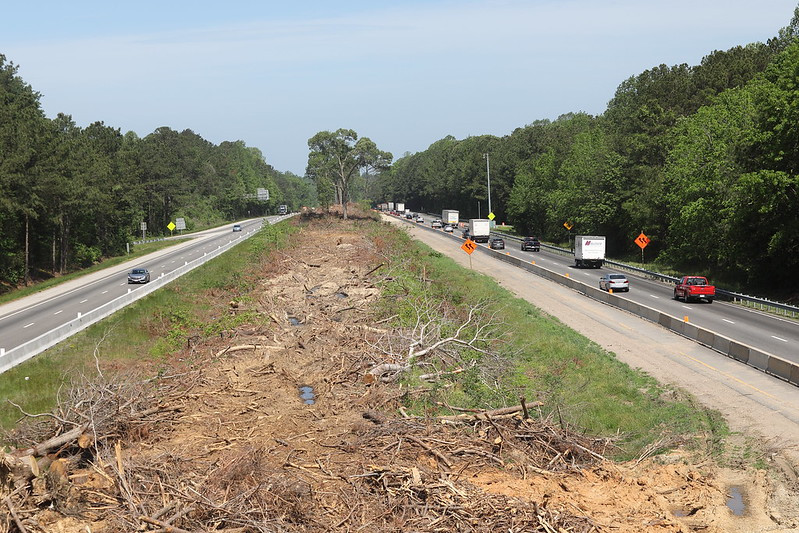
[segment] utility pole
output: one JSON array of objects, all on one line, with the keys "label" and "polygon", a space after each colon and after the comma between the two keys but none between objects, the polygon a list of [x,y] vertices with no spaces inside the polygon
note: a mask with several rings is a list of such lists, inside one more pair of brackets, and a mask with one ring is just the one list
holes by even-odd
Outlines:
[{"label": "utility pole", "polygon": [[489,214],[492,213],[491,202],[490,174],[490,170],[489,155],[488,153],[484,153],[484,155],[486,162],[487,181],[488,193],[488,210]]}]

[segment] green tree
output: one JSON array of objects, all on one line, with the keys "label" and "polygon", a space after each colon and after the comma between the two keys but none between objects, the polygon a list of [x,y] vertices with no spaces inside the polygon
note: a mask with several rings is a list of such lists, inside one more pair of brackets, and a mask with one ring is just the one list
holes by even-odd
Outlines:
[{"label": "green tree", "polygon": [[378,150],[376,144],[368,138],[364,137],[359,139],[357,134],[354,130],[346,129],[340,129],[335,132],[323,131],[318,133],[308,141],[310,152],[308,159],[307,174],[318,183],[320,180],[327,179],[333,183],[335,188],[336,201],[342,205],[343,217],[347,219],[347,204],[350,194],[350,188],[354,177],[358,176],[361,169],[372,169],[380,171],[388,168],[393,158],[391,153]]}]

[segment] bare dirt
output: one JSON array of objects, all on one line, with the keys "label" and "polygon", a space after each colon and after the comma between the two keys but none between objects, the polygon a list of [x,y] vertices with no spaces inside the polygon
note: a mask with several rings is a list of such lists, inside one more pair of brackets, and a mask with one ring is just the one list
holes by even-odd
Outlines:
[{"label": "bare dirt", "polygon": [[[740,532],[799,531],[796,482],[781,471],[721,468],[708,457],[696,458],[681,451],[622,464],[602,459],[602,444],[560,431],[543,421],[522,420],[520,413],[481,419],[464,415],[457,421],[412,417],[399,408],[402,395],[412,393],[393,384],[367,383],[365,373],[384,360],[374,343],[388,331],[374,314],[373,306],[382,296],[374,268],[385,260],[383,245],[341,223],[323,219],[294,239],[293,247],[260,266],[257,288],[245,299],[222,302],[228,314],[255,311],[260,318],[213,342],[196,345],[175,357],[175,372],[189,361],[201,361],[202,371],[185,368],[153,397],[142,393],[141,404],[124,426],[48,453],[49,461],[62,457],[61,470],[29,481],[16,463],[24,454],[15,449],[0,459],[0,509],[16,511],[0,521],[0,532],[38,531],[66,533],[120,531],[461,531]],[[739,517],[727,503],[740,492],[744,504]],[[155,412],[140,416],[149,401]]]}]

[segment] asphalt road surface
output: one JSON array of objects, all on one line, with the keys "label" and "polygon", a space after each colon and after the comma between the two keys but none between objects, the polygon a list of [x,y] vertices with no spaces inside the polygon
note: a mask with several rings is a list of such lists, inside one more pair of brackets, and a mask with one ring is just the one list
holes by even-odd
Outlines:
[{"label": "asphalt road surface", "polygon": [[[662,383],[688,390],[704,405],[722,413],[732,430],[769,440],[773,446],[783,448],[796,459],[798,454],[789,448],[799,446],[799,388],[725,356],[671,332],[660,326],[591,299],[567,288],[477,251],[472,255],[471,264],[474,270],[492,277],[502,286],[584,335],[617,356],[622,361],[632,367],[641,369]],[[406,229],[413,237],[469,268],[469,257],[460,247],[462,240],[440,232],[417,227],[395,217],[384,215],[383,219]],[[708,312],[718,312],[724,307],[734,307],[715,304],[700,306]],[[636,278],[630,292],[647,292]],[[598,279],[598,270],[591,274]]]}]

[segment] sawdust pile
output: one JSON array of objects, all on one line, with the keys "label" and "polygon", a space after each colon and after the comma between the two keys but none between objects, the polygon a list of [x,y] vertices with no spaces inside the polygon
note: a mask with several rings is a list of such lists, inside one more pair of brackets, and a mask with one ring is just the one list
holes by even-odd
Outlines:
[{"label": "sawdust pile", "polygon": [[288,250],[274,254],[257,269],[257,289],[245,298],[220,301],[228,313],[251,313],[254,319],[223,338],[193,344],[174,360],[192,360],[196,366],[154,379],[126,375],[80,383],[52,417],[34,419],[19,429],[14,438],[27,444],[0,456],[0,507],[9,512],[0,521],[0,532],[216,531],[235,532],[409,531],[676,532],[766,531],[790,520],[769,511],[769,482],[764,473],[745,477],[744,492],[760,509],[735,518],[726,505],[729,491],[710,468],[694,468],[675,454],[665,464],[650,459],[622,465],[606,460],[610,442],[569,433],[538,415],[534,404],[486,413],[456,413],[439,419],[408,416],[400,407],[403,395],[414,393],[394,384],[366,383],[363,376],[383,361],[372,347],[388,328],[373,315],[391,255],[384,242],[369,238],[349,224],[324,218],[302,230]]}]

